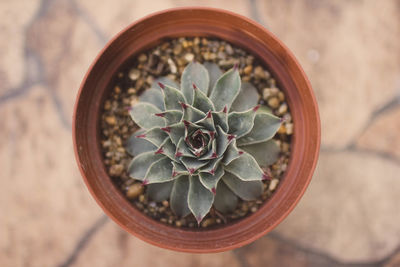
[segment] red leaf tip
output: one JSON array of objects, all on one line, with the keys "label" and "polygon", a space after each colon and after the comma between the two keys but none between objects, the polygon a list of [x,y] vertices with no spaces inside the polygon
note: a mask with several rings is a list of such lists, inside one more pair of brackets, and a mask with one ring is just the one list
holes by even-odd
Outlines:
[{"label": "red leaf tip", "polygon": [[286,121],[286,118],[282,117],[281,119],[280,117],[280,121],[281,123]]},{"label": "red leaf tip", "polygon": [[174,177],[178,175],[178,174],[179,173],[174,170],[172,173],[172,177]]},{"label": "red leaf tip", "polygon": [[271,178],[268,174],[264,173],[262,175],[262,180],[271,180],[272,176]]},{"label": "red leaf tip", "polygon": [[198,224],[199,226],[203,218],[200,214],[199,216],[196,216],[196,220]]},{"label": "red leaf tip", "polygon": [[209,133],[211,138],[211,140],[213,140],[215,136],[215,132],[214,131],[210,131]]},{"label": "red leaf tip", "polygon": [[177,151],[175,155],[175,158],[180,157],[184,154],[183,153],[178,151]]},{"label": "red leaf tip", "polygon": [[166,132],[169,133],[171,132],[171,128],[167,126],[168,127],[163,127],[160,129]]},{"label": "red leaf tip", "polygon": [[181,102],[179,102],[182,108],[185,109],[189,106],[185,103]]},{"label": "red leaf tip", "polygon": [[194,168],[190,168],[188,169],[189,173],[189,174],[193,174],[195,171],[195,169]]},{"label": "red leaf tip", "polygon": [[242,151],[239,151],[238,154],[241,155],[245,152]]},{"label": "red leaf tip", "polygon": [[214,195],[216,195],[216,190],[214,186],[211,190]]},{"label": "red leaf tip", "polygon": [[253,109],[254,113],[255,112],[260,108],[260,105],[256,105]]},{"label": "red leaf tip", "polygon": [[211,158],[217,158],[218,156],[216,152],[213,152],[211,156]]},{"label": "red leaf tip", "polygon": [[162,147],[160,147],[156,152],[155,150],[155,154],[162,154],[164,151]]},{"label": "red leaf tip", "polygon": [[223,112],[226,113],[227,113],[227,107],[226,105],[223,109]]},{"label": "red leaf tip", "polygon": [[165,87],[165,85],[163,83],[159,82],[158,83],[159,87],[162,89],[166,88]]},{"label": "red leaf tip", "polygon": [[155,113],[156,116],[160,117],[164,117],[165,116],[165,112],[161,113]]},{"label": "red leaf tip", "polygon": [[184,125],[187,127],[190,125],[190,122],[186,120],[183,120]]},{"label": "red leaf tip", "polygon": [[128,111],[131,111],[133,109],[131,108],[133,107],[130,106],[126,107],[127,112]]},{"label": "red leaf tip", "polygon": [[236,136],[232,134],[228,135],[227,139],[228,137],[228,141],[229,141],[233,140]]},{"label": "red leaf tip", "polygon": [[210,174],[214,175],[215,173],[215,169],[211,169],[213,170],[210,170]]},{"label": "red leaf tip", "polygon": [[146,136],[146,134],[140,134],[142,135],[137,135],[136,138],[145,138]]},{"label": "red leaf tip", "polygon": [[192,85],[194,90],[198,89],[196,85],[193,83]]},{"label": "red leaf tip", "polygon": [[143,187],[144,186],[148,184],[148,180],[143,180],[142,183]]},{"label": "red leaf tip", "polygon": [[235,63],[233,67],[234,70],[237,70],[238,68],[238,63]]},{"label": "red leaf tip", "polygon": [[212,117],[212,115],[211,111],[208,111],[207,116],[208,119]]}]

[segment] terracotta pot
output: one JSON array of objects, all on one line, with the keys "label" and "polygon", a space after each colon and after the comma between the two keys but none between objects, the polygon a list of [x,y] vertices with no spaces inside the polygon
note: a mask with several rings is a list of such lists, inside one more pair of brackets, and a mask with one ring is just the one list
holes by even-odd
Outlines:
[{"label": "terracotta pot", "polygon": [[[146,17],[130,25],[111,40],[99,54],[85,76],[77,97],[73,120],[73,137],[76,158],[82,175],[89,190],[98,203],[108,215],[126,231],[152,244],[173,250],[189,252],[218,252],[232,249],[248,244],[272,230],[290,213],[303,194],[311,179],[318,157],[320,142],[320,124],[317,104],[311,87],[301,67],[291,52],[274,36],[260,25],[244,17],[227,11],[208,8],[177,8],[156,13]],[[132,206],[112,182],[103,164],[100,143],[100,121],[102,104],[110,90],[118,68],[129,58],[160,43],[164,37],[203,36],[218,37],[247,50],[257,56],[268,68],[286,94],[294,123],[294,133],[292,143],[292,153],[287,170],[277,190],[258,211],[234,223],[215,229],[180,229],[165,225],[150,218]]]}]

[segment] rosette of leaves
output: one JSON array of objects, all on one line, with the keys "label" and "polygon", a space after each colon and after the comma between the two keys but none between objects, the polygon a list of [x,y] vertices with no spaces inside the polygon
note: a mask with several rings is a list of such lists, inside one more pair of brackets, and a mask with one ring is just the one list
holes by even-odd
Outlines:
[{"label": "rosette of leaves", "polygon": [[140,101],[131,108],[130,114],[134,122],[142,128],[127,141],[127,151],[134,156],[128,168],[129,175],[147,185],[147,194],[155,201],[169,200],[172,211],[179,216],[185,216],[192,212],[199,224],[213,206],[221,212],[226,213],[234,210],[239,198],[246,200],[255,200],[262,194],[263,188],[262,180],[271,178],[261,169],[275,162],[280,149],[272,138],[280,127],[282,120],[271,114],[267,107],[258,105],[259,95],[255,88],[250,83],[241,83],[237,65],[223,74],[216,64],[192,62],[183,71],[180,86],[174,82],[164,78],[159,79],[153,87],[145,91],[140,97]]}]

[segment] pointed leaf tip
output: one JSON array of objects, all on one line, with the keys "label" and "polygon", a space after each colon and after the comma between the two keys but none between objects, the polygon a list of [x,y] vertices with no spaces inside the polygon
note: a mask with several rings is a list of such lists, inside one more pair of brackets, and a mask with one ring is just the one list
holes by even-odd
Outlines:
[{"label": "pointed leaf tip", "polygon": [[165,116],[165,112],[161,112],[163,113],[155,113],[154,115],[158,116],[159,117],[164,117]]},{"label": "pointed leaf tip", "polygon": [[148,180],[143,180],[142,182],[142,186],[144,186],[148,184]]},{"label": "pointed leaf tip", "polygon": [[214,195],[216,195],[216,190],[214,186],[211,190]]},{"label": "pointed leaf tip", "polygon": [[146,136],[146,134],[143,134],[135,136],[137,138],[145,138]]},{"label": "pointed leaf tip", "polygon": [[189,174],[193,174],[195,171],[195,169],[194,168],[190,168],[188,169],[189,173]]},{"label": "pointed leaf tip", "polygon": [[177,153],[176,151],[175,158],[181,157],[183,154],[183,153],[178,151]]},{"label": "pointed leaf tip", "polygon": [[200,225],[200,224],[203,218],[202,216],[198,216],[197,215],[196,220],[198,224],[199,227]]},{"label": "pointed leaf tip", "polygon": [[214,175],[215,173],[215,169],[211,169],[213,170],[210,170],[210,174]]},{"label": "pointed leaf tip", "polygon": [[191,124],[189,121],[185,120],[183,120],[183,122],[186,128],[187,127]]},{"label": "pointed leaf tip", "polygon": [[211,140],[213,140],[215,137],[215,132],[213,131],[211,131],[209,132]]},{"label": "pointed leaf tip", "polygon": [[216,152],[213,152],[211,158],[217,158],[218,156]]},{"label": "pointed leaf tip", "polygon": [[183,102],[179,102],[181,106],[183,109],[187,109],[188,107],[188,105],[187,104]]},{"label": "pointed leaf tip", "polygon": [[233,67],[234,70],[237,70],[238,68],[238,63],[235,63]]},{"label": "pointed leaf tip", "polygon": [[272,177],[265,173],[263,173],[262,176],[262,180],[271,180],[272,178]]},{"label": "pointed leaf tip", "polygon": [[194,82],[192,85],[194,90],[198,89],[196,85],[195,84]]},{"label": "pointed leaf tip", "polygon": [[212,115],[211,111],[212,110],[208,111],[207,116],[208,119],[212,117]]},{"label": "pointed leaf tip", "polygon": [[253,109],[254,113],[255,112],[260,108],[260,105],[256,105]]},{"label": "pointed leaf tip", "polygon": [[223,113],[227,113],[227,107],[226,105],[223,109]]},{"label": "pointed leaf tip", "polygon": [[127,112],[128,111],[131,111],[133,109],[131,108],[133,107],[130,106],[126,107]]},{"label": "pointed leaf tip", "polygon": [[228,141],[232,141],[236,136],[232,134],[231,134],[227,136],[228,140]]},{"label": "pointed leaf tip", "polygon": [[241,155],[245,152],[242,151],[238,151],[238,154]]},{"label": "pointed leaf tip", "polygon": [[286,121],[286,118],[282,117],[281,119],[280,117],[280,122],[282,123]]},{"label": "pointed leaf tip", "polygon": [[162,90],[163,88],[164,90],[165,86],[163,83],[159,82],[157,83]]},{"label": "pointed leaf tip", "polygon": [[171,127],[167,126],[168,127],[162,127],[161,130],[163,130],[165,132],[170,133],[171,131]]},{"label": "pointed leaf tip", "polygon": [[155,150],[155,154],[163,154],[164,151],[162,147],[160,147],[156,152]]}]

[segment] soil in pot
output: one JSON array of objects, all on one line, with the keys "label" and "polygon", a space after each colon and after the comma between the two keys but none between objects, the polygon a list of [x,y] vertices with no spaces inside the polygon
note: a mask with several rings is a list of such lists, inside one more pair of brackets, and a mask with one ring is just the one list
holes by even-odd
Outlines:
[{"label": "soil in pot", "polygon": [[129,108],[138,102],[138,98],[146,89],[150,88],[156,79],[165,76],[178,83],[184,68],[190,61],[195,60],[201,63],[206,62],[214,62],[225,72],[237,63],[242,81],[247,81],[255,86],[259,94],[259,103],[269,109],[274,114],[284,119],[284,122],[274,138],[280,149],[278,159],[265,170],[273,179],[264,181],[264,190],[262,196],[256,201],[244,201],[240,200],[235,211],[230,214],[223,214],[212,208],[209,214],[202,220],[201,227],[214,227],[235,221],[257,211],[260,206],[266,201],[276,189],[287,168],[290,155],[290,147],[293,125],[289,109],[285,99],[285,95],[267,69],[259,62],[255,56],[240,48],[221,40],[216,39],[195,37],[196,38],[182,38],[166,40],[156,47],[142,53],[131,59],[120,69],[111,85],[112,89],[104,103],[101,119],[102,138],[101,144],[105,166],[114,183],[126,197],[132,205],[157,221],[178,227],[198,227],[194,216],[190,214],[184,218],[180,218],[174,215],[167,200],[160,202],[151,201],[146,194],[146,186],[128,176],[127,167],[132,158],[125,150],[125,144],[130,136],[140,128],[132,120],[129,114]]}]

